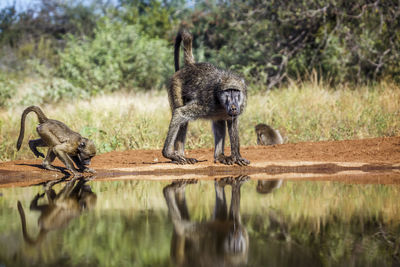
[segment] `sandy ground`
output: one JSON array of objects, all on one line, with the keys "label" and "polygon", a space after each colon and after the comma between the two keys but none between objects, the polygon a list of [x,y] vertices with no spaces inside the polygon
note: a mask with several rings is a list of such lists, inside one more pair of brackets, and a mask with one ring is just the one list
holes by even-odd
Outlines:
[{"label": "sandy ground", "polygon": [[[213,163],[213,149],[200,149],[187,151],[187,155],[203,161],[193,165],[176,165],[163,158],[160,150],[135,150],[119,152],[112,152],[99,155],[93,159],[91,167],[97,171],[95,180],[148,179],[159,179],[163,180],[180,179],[213,179],[217,177],[247,175],[255,179],[302,179],[341,180],[364,183],[400,183],[400,137],[384,137],[371,139],[339,141],[307,142],[262,147],[258,146],[241,148],[241,155],[251,161],[250,165],[245,167],[235,166],[228,166]],[[26,186],[57,178],[62,178],[64,174],[45,170],[41,168],[41,160],[34,159],[0,163],[0,187],[21,186]],[[55,161],[55,166],[63,167],[59,161]],[[230,154],[229,149],[225,154]]]}]

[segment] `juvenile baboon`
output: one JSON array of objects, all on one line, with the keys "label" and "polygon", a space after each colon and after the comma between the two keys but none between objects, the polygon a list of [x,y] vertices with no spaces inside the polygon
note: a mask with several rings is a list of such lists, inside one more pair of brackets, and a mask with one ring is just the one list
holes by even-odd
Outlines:
[{"label": "juvenile baboon", "polygon": [[74,132],[63,123],[56,120],[48,119],[40,108],[36,106],[30,106],[23,111],[21,119],[21,125],[20,132],[17,143],[17,150],[20,149],[24,136],[25,128],[25,119],[28,113],[35,112],[39,120],[39,124],[36,129],[40,137],[39,139],[31,140],[29,142],[29,146],[36,157],[44,157],[44,155],[37,150],[37,147],[48,147],[47,154],[42,164],[45,169],[56,171],[60,171],[51,165],[56,156],[64,163],[68,170],[72,172],[73,176],[79,177],[83,174],[78,173],[74,166],[74,161],[79,171],[93,173],[96,171],[86,166],[90,164],[91,158],[96,155],[96,148],[93,141],[83,137],[78,133]]},{"label": "juvenile baboon", "polygon": [[[89,179],[81,179],[76,183],[78,179],[74,178],[66,183],[66,185],[57,194],[52,187],[59,181],[49,181],[45,187],[45,192],[42,194],[37,194],[32,200],[30,204],[30,210],[40,211],[40,215],[38,219],[38,223],[40,230],[38,236],[34,239],[28,235],[26,224],[26,219],[24,210],[20,201],[19,200],[17,205],[21,220],[23,237],[26,242],[33,245],[40,243],[49,231],[59,229],[65,227],[74,218],[80,215],[84,210],[93,208],[96,204],[97,200],[96,194],[92,191],[90,186],[86,184]],[[47,204],[38,205],[38,200],[44,196],[45,194],[47,198]]]},{"label": "juvenile baboon", "polygon": [[[192,36],[185,30],[181,30],[176,37],[174,54],[175,66],[175,73],[172,77],[168,91],[169,101],[172,112],[172,116],[167,135],[162,152],[164,157],[171,159],[174,163],[181,164],[193,164],[199,161],[195,159],[185,157],[184,152],[184,148],[188,124],[189,121],[199,119],[207,119],[212,120],[212,127],[215,143],[214,162],[218,162],[230,165],[234,164],[243,165],[249,165],[249,161],[241,157],[238,127],[239,120],[239,116],[243,111],[246,105],[247,93],[247,88],[244,79],[231,72],[224,70],[218,68],[209,63],[195,63],[192,53]],[[224,146],[226,131],[226,126],[230,137],[231,149],[231,156],[224,156]],[[179,54],[180,44],[183,40],[184,58],[185,66],[179,70]]]},{"label": "juvenile baboon", "polygon": [[[216,197],[214,213],[211,220],[204,222],[197,222],[191,221],[185,198],[185,192],[186,182],[175,182],[165,187],[163,191],[167,204],[169,213],[174,227],[171,243],[171,255],[174,261],[177,266],[241,266],[247,263],[249,246],[249,239],[247,229],[242,225],[240,213],[240,187],[248,178],[248,176],[240,176],[235,178],[231,177],[221,179],[215,182],[215,193]],[[232,189],[232,193],[230,209],[228,214],[225,192],[225,185],[231,185]]]},{"label": "juvenile baboon", "polygon": [[264,124],[259,124],[255,126],[255,130],[257,135],[257,144],[260,145],[266,145],[283,144],[283,139],[279,131],[274,129],[268,125]]}]

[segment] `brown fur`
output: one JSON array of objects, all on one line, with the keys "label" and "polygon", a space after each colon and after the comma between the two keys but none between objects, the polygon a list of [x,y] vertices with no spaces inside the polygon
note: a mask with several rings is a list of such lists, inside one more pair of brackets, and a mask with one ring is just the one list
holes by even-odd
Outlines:
[{"label": "brown fur", "polygon": [[71,171],[73,175],[78,177],[83,176],[74,168],[74,162],[81,171],[93,173],[95,171],[85,166],[90,164],[90,160],[96,153],[96,149],[93,141],[83,137],[78,133],[74,132],[63,123],[59,121],[50,119],[47,118],[39,107],[31,106],[24,110],[21,119],[21,123],[20,134],[17,143],[17,150],[20,149],[24,136],[25,128],[25,117],[31,112],[35,112],[37,115],[39,120],[39,124],[36,129],[40,137],[39,139],[31,140],[29,142],[30,148],[36,157],[44,157],[44,155],[37,150],[37,147],[48,147],[47,155],[42,163],[43,167],[49,170],[60,171],[51,165],[56,156],[64,163],[67,169]]},{"label": "brown fur", "polygon": [[257,144],[260,145],[268,145],[283,144],[283,139],[279,131],[274,129],[268,125],[264,124],[259,124],[255,126],[255,131],[257,135]]},{"label": "brown fur", "polygon": [[[34,245],[42,241],[49,231],[59,229],[64,227],[74,218],[80,215],[84,209],[90,209],[96,205],[97,199],[96,194],[92,192],[90,186],[86,185],[87,179],[80,180],[76,183],[77,179],[74,178],[66,183],[66,185],[57,193],[51,188],[60,181],[50,181],[45,187],[45,194],[38,194],[32,199],[30,206],[30,210],[40,211],[40,215],[38,219],[38,223],[40,230],[38,236],[34,239],[29,235],[26,226],[26,219],[24,210],[20,201],[19,200],[17,205],[20,216],[23,236],[25,241],[30,245]],[[45,195],[47,198],[47,204],[38,204],[38,200]]]},{"label": "brown fur", "polygon": [[[220,162],[224,164],[229,164],[248,165],[249,161],[241,157],[240,152],[240,146],[238,128],[238,120],[246,105],[247,95],[247,88],[243,79],[231,72],[220,69],[208,63],[195,63],[192,52],[192,37],[187,31],[183,30],[178,33],[176,38],[175,49],[175,65],[176,73],[172,76],[168,94],[172,112],[172,116],[166,140],[164,144],[163,155],[178,164],[192,164],[198,161],[192,158],[186,158],[184,154],[184,147],[187,129],[189,121],[199,119],[207,119],[212,120],[215,143],[215,151],[214,156],[215,162]],[[228,128],[230,139],[232,155],[228,157],[224,155],[224,144],[226,132],[226,128]],[[184,45],[184,58],[185,66],[179,69],[179,48],[182,41]]]}]

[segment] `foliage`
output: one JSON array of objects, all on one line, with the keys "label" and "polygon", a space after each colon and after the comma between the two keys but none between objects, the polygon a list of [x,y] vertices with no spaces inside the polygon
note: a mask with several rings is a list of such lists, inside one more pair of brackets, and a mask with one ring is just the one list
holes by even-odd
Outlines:
[{"label": "foliage", "polygon": [[[177,6],[183,5],[183,3],[174,3],[177,1],[166,1],[152,0],[148,1],[138,0],[120,0],[121,8],[114,10],[114,16],[131,25],[138,25],[149,37],[167,38],[169,33],[174,25],[178,24],[176,17]],[[177,2],[183,2],[182,0]]]},{"label": "foliage", "polygon": [[111,92],[125,88],[129,89],[136,88],[148,89],[159,88],[164,85],[168,76],[172,72],[168,62],[171,53],[167,47],[167,43],[161,39],[149,38],[135,26],[122,23],[114,22],[106,19],[99,22],[95,30],[93,39],[88,38],[80,39],[73,36],[69,36],[66,48],[60,52],[60,63],[55,73],[56,77],[66,80],[69,82],[67,91],[72,92],[74,88],[78,88],[90,95],[94,95],[101,92]]},{"label": "foliage", "polygon": [[[243,74],[255,88],[268,89],[281,84],[289,79],[301,81],[308,80],[315,69],[317,75],[334,86],[345,83],[367,84],[384,80],[399,83],[400,59],[400,36],[396,29],[399,28],[400,4],[394,1],[374,1],[365,0],[352,2],[327,0],[317,1],[306,0],[298,1],[241,1],[237,0],[223,1],[197,1],[193,7],[183,0],[120,0],[116,2],[91,0],[87,1],[75,0],[66,2],[55,0],[39,0],[34,8],[18,13],[13,5],[0,10],[0,55],[2,67],[19,72],[35,73],[36,69],[31,69],[26,60],[38,60],[43,64],[50,67],[57,67],[60,59],[56,51],[62,51],[68,42],[74,42],[76,46],[83,44],[98,34],[100,22],[109,18],[116,30],[123,25],[135,26],[142,36],[144,32],[150,39],[161,38],[171,42],[179,27],[185,24],[193,32],[195,39],[195,53],[198,61],[209,61],[226,68],[230,68]],[[95,69],[95,79],[111,79],[111,88],[116,88],[115,81],[120,79],[119,75],[103,74],[110,69]],[[150,77],[149,82],[142,80],[138,84],[154,82],[154,77]],[[96,81],[98,87],[105,81]],[[77,81],[67,80],[75,86]],[[127,79],[122,84],[132,84]]]},{"label": "foliage", "polygon": [[15,92],[16,86],[16,82],[9,78],[6,73],[4,73],[0,72],[0,108],[6,106],[11,98]]},{"label": "foliage", "polygon": [[64,1],[52,0],[46,1],[36,1],[34,6],[17,13],[15,4],[0,10],[0,47],[2,48],[0,54],[1,61],[5,62],[5,66],[11,70],[32,72],[26,64],[26,60],[39,59],[44,64],[51,66],[56,65],[56,50],[63,47],[64,43],[63,39],[66,34],[72,34],[76,36],[91,36],[98,17],[101,13],[101,8],[94,2],[90,5],[81,0]]},{"label": "foliage", "polygon": [[305,80],[315,69],[319,76],[335,85],[345,82],[356,83],[374,81],[389,78],[399,82],[398,74],[400,67],[400,36],[397,31],[400,22],[399,3],[392,1],[380,1],[372,2],[367,0],[351,2],[326,0],[320,1],[305,0],[301,1],[218,1],[218,5],[208,1],[201,4],[186,22],[193,26],[197,46],[205,45],[207,50],[206,59],[213,61],[220,65],[242,71],[251,82],[266,85],[270,88],[289,78]]}]

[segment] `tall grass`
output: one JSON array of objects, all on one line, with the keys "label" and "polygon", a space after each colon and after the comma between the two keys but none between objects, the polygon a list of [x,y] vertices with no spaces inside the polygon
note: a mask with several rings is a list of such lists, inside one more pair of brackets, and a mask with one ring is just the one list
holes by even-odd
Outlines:
[{"label": "tall grass", "polygon": [[[385,82],[375,86],[352,89],[348,88],[331,89],[320,82],[296,84],[281,89],[264,92],[250,92],[246,112],[241,116],[240,127],[241,144],[247,146],[256,144],[254,126],[258,123],[267,123],[280,130],[286,137],[288,142],[353,139],[400,135],[400,87]],[[65,122],[69,127],[94,140],[100,153],[116,150],[139,149],[161,149],[171,117],[166,92],[153,91],[138,93],[117,93],[94,97],[89,100],[66,101],[56,104],[42,105],[43,111],[51,118]],[[15,106],[0,113],[0,161],[33,158],[25,141],[38,135],[35,131],[37,119],[31,114],[26,123],[26,135],[21,151],[16,153],[15,145],[19,130],[20,117],[25,106]],[[206,121],[195,121],[190,124],[187,141],[187,148],[213,147],[213,139],[210,123]]]}]

